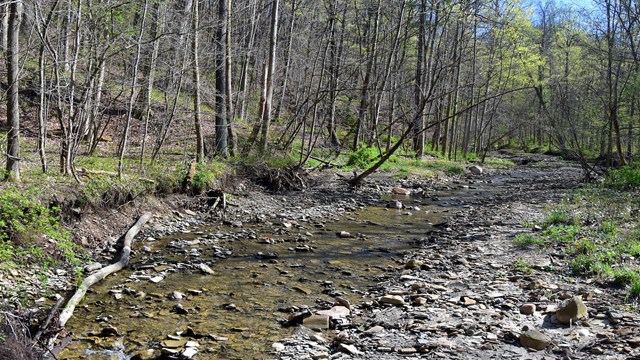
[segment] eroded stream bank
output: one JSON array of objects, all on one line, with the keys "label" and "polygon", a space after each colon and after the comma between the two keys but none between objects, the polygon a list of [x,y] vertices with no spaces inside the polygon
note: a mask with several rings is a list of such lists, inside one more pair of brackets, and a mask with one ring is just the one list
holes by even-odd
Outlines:
[{"label": "eroded stream bank", "polygon": [[[265,198],[247,198],[223,226],[218,220],[203,228],[185,228],[173,236],[137,243],[137,253],[130,269],[107,279],[88,295],[67,328],[74,333],[74,342],[66,348],[63,358],[119,359],[159,357],[161,352],[204,359],[228,358],[337,359],[476,358],[539,358],[556,353],[599,355],[623,358],[634,354],[632,349],[617,357],[624,349],[600,343],[613,333],[611,316],[616,316],[616,327],[637,332],[637,316],[612,306],[611,295],[580,279],[568,279],[552,271],[562,261],[539,251],[522,252],[513,246],[512,236],[541,215],[545,204],[557,202],[568,187],[575,186],[581,170],[563,163],[550,160],[535,167],[524,167],[465,178],[436,186],[427,182],[377,180],[355,194],[318,188],[312,191]],[[592,295],[588,306],[594,318],[587,331],[555,325],[549,314],[558,300],[577,294]],[[517,338],[523,327],[544,328],[555,338],[553,352],[533,353],[519,345]],[[400,198],[406,209],[386,209],[389,193],[394,185],[412,189],[417,196]],[[512,270],[514,262],[521,256],[525,256],[541,271],[526,277]],[[281,327],[281,321],[300,322],[306,311],[322,314],[307,326]],[[520,314],[519,305],[534,302],[539,309],[531,315]],[[306,327],[324,327],[329,316],[335,328],[316,332]],[[591,346],[596,350],[584,351],[584,346]]]}]

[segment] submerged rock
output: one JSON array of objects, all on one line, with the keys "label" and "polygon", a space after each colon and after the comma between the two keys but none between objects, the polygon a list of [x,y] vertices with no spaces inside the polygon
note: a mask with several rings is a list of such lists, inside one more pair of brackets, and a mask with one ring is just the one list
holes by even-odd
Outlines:
[{"label": "submerged rock", "polygon": [[308,317],[303,320],[303,325],[311,329],[330,329],[330,317],[327,315],[316,314]]}]

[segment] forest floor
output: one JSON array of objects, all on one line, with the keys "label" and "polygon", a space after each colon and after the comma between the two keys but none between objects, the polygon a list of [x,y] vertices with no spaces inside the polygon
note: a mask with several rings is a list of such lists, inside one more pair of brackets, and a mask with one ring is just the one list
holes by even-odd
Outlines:
[{"label": "forest floor", "polygon": [[[223,222],[237,226],[258,222],[281,223],[304,221],[328,222],[347,217],[351,211],[369,206],[388,208],[402,203],[401,209],[388,209],[412,216],[426,202],[453,209],[446,219],[413,240],[413,248],[399,255],[372,287],[358,290],[359,300],[346,302],[336,292],[334,305],[309,298],[310,309],[289,315],[289,324],[299,326],[294,336],[274,342],[270,357],[285,359],[306,359],[515,358],[640,358],[640,314],[634,298],[628,296],[628,286],[613,286],[610,279],[590,272],[577,273],[570,268],[579,252],[566,250],[577,247],[576,242],[556,242],[542,246],[531,246],[534,242],[516,240],[547,236],[549,214],[560,208],[567,212],[576,211],[563,207],[582,189],[580,168],[576,165],[543,155],[520,155],[515,162],[528,164],[505,168],[485,168],[483,174],[465,173],[458,177],[442,176],[427,179],[408,176],[400,179],[387,172],[374,173],[360,188],[353,189],[345,182],[352,174],[334,170],[309,174],[304,191],[269,193],[247,180],[237,179],[224,191],[231,194]],[[89,258],[106,262],[116,251],[117,240],[143,211],[150,211],[155,215],[139,239],[155,237],[223,220],[222,214],[209,212],[205,198],[174,195],[162,198],[141,198],[115,209],[105,209],[85,215],[67,225],[90,252]],[[34,269],[0,269],[3,303],[30,309],[46,308],[46,296],[72,289],[77,279],[69,269],[48,269],[45,284]],[[389,199],[394,188],[408,189],[414,195]],[[564,302],[573,300],[576,314],[564,308]],[[574,317],[568,325],[557,318]],[[626,260],[637,265],[637,260],[632,257]],[[200,358],[207,358],[205,350]]]}]

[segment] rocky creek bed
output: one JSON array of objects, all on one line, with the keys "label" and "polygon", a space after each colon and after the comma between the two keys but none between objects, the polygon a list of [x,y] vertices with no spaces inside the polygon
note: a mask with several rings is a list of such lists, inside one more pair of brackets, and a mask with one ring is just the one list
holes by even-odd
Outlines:
[{"label": "rocky creek bed", "polygon": [[[459,178],[389,180],[384,174],[376,175],[362,187],[352,191],[343,180],[350,175],[327,171],[314,176],[306,191],[277,194],[249,190],[240,183],[225,214],[209,213],[201,206],[169,214],[158,214],[138,238],[130,268],[104,280],[90,291],[67,325],[70,343],[58,358],[125,359],[165,358],[294,359],[525,358],[640,358],[639,312],[625,306],[624,293],[589,278],[569,277],[564,266],[571,259],[541,250],[518,248],[513,241],[514,234],[529,230],[523,224],[539,221],[546,205],[557,203],[579,183],[581,172],[577,166],[547,157],[537,157],[527,165],[508,169],[488,169],[482,174],[469,173]],[[567,325],[557,318],[556,310],[576,295],[576,314],[560,314],[576,318]],[[513,267],[518,258],[526,258],[534,272],[525,275]],[[52,282],[69,288],[63,272],[52,274]]]}]

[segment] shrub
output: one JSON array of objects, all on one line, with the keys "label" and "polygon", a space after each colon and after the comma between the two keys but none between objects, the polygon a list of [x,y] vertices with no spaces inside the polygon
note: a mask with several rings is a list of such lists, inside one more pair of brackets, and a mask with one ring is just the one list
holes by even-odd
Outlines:
[{"label": "shrub", "polygon": [[621,167],[617,169],[610,169],[607,174],[605,181],[605,184],[618,188],[636,188],[640,187],[640,162],[635,162],[628,165]]},{"label": "shrub", "polygon": [[619,269],[612,271],[611,275],[613,279],[613,284],[620,286],[625,286],[630,285],[636,282],[640,282],[640,274],[632,270],[626,269]]},{"label": "shrub", "polygon": [[347,166],[355,167],[360,168],[366,168],[376,160],[380,157],[380,153],[377,148],[369,147],[360,147],[359,149],[349,154],[349,158],[347,162]]}]

